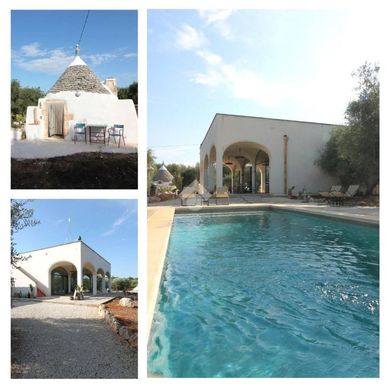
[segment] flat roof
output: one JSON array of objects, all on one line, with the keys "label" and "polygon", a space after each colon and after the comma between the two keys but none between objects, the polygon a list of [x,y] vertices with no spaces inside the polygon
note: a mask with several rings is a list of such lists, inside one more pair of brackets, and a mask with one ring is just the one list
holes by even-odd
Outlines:
[{"label": "flat roof", "polygon": [[88,248],[95,253],[100,257],[106,262],[111,265],[112,264],[108,261],[96,251],[93,249],[83,241],[81,240],[78,240],[74,241],[67,243],[58,244],[46,247],[44,247],[28,251],[23,252],[19,253],[22,255],[26,253],[29,253],[42,250],[49,249],[57,247],[69,245],[77,243],[81,243],[85,245]]},{"label": "flat roof", "polygon": [[230,114],[220,113],[216,113],[211,123],[203,140],[200,145],[201,147],[207,136],[217,116],[228,116],[246,118],[263,119],[276,121],[291,122],[301,123],[314,124],[332,126],[344,126],[340,124],[334,124],[318,122],[308,121],[298,120],[294,120],[275,118],[265,117],[246,115]]}]

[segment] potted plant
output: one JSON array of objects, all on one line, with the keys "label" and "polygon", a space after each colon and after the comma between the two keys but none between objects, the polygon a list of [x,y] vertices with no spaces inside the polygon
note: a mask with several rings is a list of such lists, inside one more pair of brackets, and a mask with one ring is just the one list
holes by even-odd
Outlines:
[{"label": "potted plant", "polygon": [[74,300],[82,300],[84,299],[84,295],[83,293],[84,291],[83,286],[76,285],[73,297]]}]

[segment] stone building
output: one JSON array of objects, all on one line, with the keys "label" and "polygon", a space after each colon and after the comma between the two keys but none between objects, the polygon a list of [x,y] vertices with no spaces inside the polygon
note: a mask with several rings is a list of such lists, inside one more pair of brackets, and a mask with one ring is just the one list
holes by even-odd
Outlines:
[{"label": "stone building", "polygon": [[80,50],[77,44],[74,59],[47,93],[44,98],[39,99],[37,106],[28,106],[26,117],[26,139],[43,139],[51,137],[61,137],[67,140],[72,140],[74,124],[79,122],[88,124],[112,126],[116,124],[123,124],[124,128],[126,144],[137,144],[137,115],[133,101],[129,99],[118,99],[116,80],[112,78],[108,78],[102,83],[80,56]]}]

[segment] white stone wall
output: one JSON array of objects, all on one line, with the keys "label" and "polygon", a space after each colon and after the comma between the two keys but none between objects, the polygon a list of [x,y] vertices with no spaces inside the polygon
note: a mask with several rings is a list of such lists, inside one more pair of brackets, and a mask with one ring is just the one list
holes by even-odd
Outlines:
[{"label": "white stone wall", "polygon": [[36,296],[36,282],[31,278],[20,270],[16,268],[12,268],[11,271],[11,276],[14,280],[14,285],[12,288],[12,296],[17,296],[19,293],[22,294],[22,297],[26,297],[29,292],[31,293],[30,285],[34,286],[33,287],[32,296]]},{"label": "white stone wall", "polygon": [[210,161],[210,150],[215,145],[217,157],[217,169],[222,166],[221,160],[224,150],[231,145],[238,142],[254,142],[262,146],[269,154],[270,165],[269,169],[270,193],[275,194],[284,194],[284,145],[283,136],[288,135],[288,163],[287,188],[294,186],[296,192],[304,188],[309,192],[316,192],[329,189],[337,180],[324,173],[314,163],[319,156],[320,151],[330,137],[330,133],[334,125],[263,118],[217,114],[214,119],[200,149],[201,167],[207,153]]},{"label": "white stone wall", "polygon": [[[112,94],[101,94],[81,91],[77,98],[75,91],[62,91],[64,92],[52,93],[47,94],[45,98],[39,99],[38,107],[45,108],[46,101],[55,100],[64,100],[66,103],[66,113],[73,116],[73,120],[69,120],[70,130],[66,138],[67,140],[71,140],[73,135],[73,125],[78,122],[82,122],[92,124],[104,124],[108,126],[115,124],[123,124],[125,131],[125,142],[129,145],[137,145],[138,141],[138,120],[134,104],[131,99],[121,100]],[[48,138],[47,124],[42,116],[40,108],[38,110],[40,122],[39,126],[33,124],[33,113],[34,107],[30,106],[27,111],[26,132],[27,139],[39,139]]]}]

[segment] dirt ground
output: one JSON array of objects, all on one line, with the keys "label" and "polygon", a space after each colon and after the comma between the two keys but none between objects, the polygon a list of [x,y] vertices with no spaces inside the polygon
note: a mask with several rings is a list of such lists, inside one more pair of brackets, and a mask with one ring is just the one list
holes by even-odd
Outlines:
[{"label": "dirt ground", "polygon": [[80,153],[66,156],[43,159],[11,159],[11,189],[136,189],[138,185],[137,172],[137,154],[107,153],[91,152],[93,153]]}]

